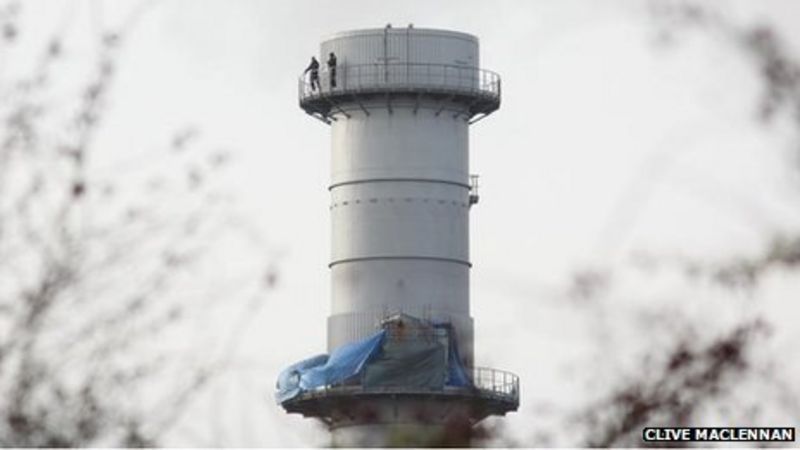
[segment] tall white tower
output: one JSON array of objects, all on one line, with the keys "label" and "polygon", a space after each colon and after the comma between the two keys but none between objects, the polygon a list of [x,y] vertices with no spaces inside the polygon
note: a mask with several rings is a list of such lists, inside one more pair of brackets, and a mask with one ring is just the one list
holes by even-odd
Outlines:
[{"label": "tall white tower", "polygon": [[[476,178],[469,173],[469,125],[500,108],[500,79],[497,74],[480,68],[478,38],[454,31],[390,27],[342,32],[321,42],[319,80],[312,71],[300,78],[299,105],[311,115],[332,126],[331,216],[332,234],[331,277],[332,298],[328,329],[328,352],[371,336],[383,319],[396,313],[451,327],[463,367],[473,368],[473,319],[470,314],[469,279],[469,211],[478,200]],[[324,419],[331,426],[337,445],[383,445],[405,425],[409,435],[432,436],[443,430],[455,414],[471,425],[490,414],[503,414],[518,407],[518,381],[512,375],[486,369],[477,377],[470,371],[474,386],[460,391],[414,393],[407,389],[371,393],[362,388],[348,397],[327,389],[326,395],[283,405],[289,410]],[[427,437],[409,442],[425,446]],[[336,65],[325,64],[335,54]],[[423,425],[429,432],[417,433]]]}]

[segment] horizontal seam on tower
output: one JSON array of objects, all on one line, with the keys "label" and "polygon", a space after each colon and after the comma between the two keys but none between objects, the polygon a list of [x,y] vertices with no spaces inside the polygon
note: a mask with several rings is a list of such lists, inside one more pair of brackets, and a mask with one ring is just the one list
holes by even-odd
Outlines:
[{"label": "horizontal seam on tower", "polygon": [[419,182],[434,183],[454,185],[468,189],[471,189],[469,184],[448,180],[424,178],[372,178],[370,179],[364,179],[345,181],[332,184],[328,187],[328,191],[344,185],[378,182]]},{"label": "horizontal seam on tower", "polygon": [[407,260],[411,259],[418,260],[427,260],[456,263],[472,268],[472,265],[470,261],[460,259],[439,257],[423,256],[370,256],[366,257],[361,257],[340,259],[332,261],[328,266],[330,268],[338,264],[363,261],[376,260]]}]

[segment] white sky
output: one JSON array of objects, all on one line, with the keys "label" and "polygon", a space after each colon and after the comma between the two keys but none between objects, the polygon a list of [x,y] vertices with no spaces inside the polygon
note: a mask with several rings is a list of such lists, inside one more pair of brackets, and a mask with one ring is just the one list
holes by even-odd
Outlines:
[{"label": "white sky", "polygon": [[[478,363],[519,373],[524,394],[521,410],[507,421],[513,435],[529,440],[538,424],[560,425],[552,420],[584,400],[579,392],[592,385],[585,372],[590,366],[615,371],[618,360],[597,361],[595,326],[605,318],[578,314],[565,303],[563,291],[571,273],[591,264],[623,264],[634,250],[713,261],[760,251],[769,233],[798,228],[800,219],[783,152],[785,135],[753,127],[758,80],[742,56],[718,40],[700,38],[690,31],[675,48],[653,47],[654,32],[642,1],[339,1],[171,0],[155,3],[143,14],[123,55],[109,118],[100,141],[109,162],[153,150],[169,140],[174,131],[191,124],[201,130],[203,142],[233,151],[234,163],[224,183],[246,218],[252,222],[279,255],[280,285],[248,334],[241,352],[242,370],[220,383],[208,402],[201,402],[172,438],[175,445],[314,445],[324,436],[310,421],[284,415],[270,398],[276,373],[286,364],[323,351],[329,291],[327,263],[330,249],[328,211],[329,129],[297,108],[297,77],[324,36],[342,30],[393,25],[454,29],[480,36],[482,66],[502,74],[504,98],[500,110],[471,129],[471,172],[481,174],[481,202],[471,212],[472,301]],[[141,1],[24,1],[36,15],[37,32],[45,33],[62,19],[62,10],[74,10],[70,31],[76,42],[90,38],[94,30],[116,25]],[[772,20],[798,47],[800,4],[789,1],[715,1],[736,21]],[[699,294],[717,300],[727,295],[716,290],[681,288],[682,282],[659,277],[647,281],[621,277],[623,302],[636,302],[631,292],[665,305],[675,297]],[[799,284],[785,277],[767,284],[765,299],[794,298]],[[74,58],[90,58],[85,45],[75,44]],[[233,267],[239,255],[229,250],[223,257]],[[733,317],[742,310],[731,305]]]}]

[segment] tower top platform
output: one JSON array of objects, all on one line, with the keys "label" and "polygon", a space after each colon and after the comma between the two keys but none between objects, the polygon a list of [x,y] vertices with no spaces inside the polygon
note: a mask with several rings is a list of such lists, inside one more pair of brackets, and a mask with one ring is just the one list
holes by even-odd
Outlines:
[{"label": "tower top platform", "polygon": [[[469,34],[445,30],[390,27],[384,28],[347,31],[335,34],[321,43],[319,55],[319,68],[316,79],[309,70],[299,78],[299,104],[307,113],[327,121],[335,120],[339,116],[347,117],[354,112],[368,113],[376,108],[389,109],[398,106],[412,107],[415,112],[421,108],[434,108],[438,114],[445,110],[465,120],[472,120],[477,116],[486,116],[500,107],[501,80],[497,73],[479,68],[479,39]],[[330,54],[335,54],[335,65],[331,64]]]}]

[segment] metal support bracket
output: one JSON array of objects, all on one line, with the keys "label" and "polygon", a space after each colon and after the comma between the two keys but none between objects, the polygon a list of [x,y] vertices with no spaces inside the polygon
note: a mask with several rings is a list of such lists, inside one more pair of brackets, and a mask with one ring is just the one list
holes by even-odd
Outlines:
[{"label": "metal support bracket", "polygon": [[422,95],[421,93],[417,93],[417,95],[415,99],[415,103],[413,111],[413,114],[416,115],[419,108],[420,102]]},{"label": "metal support bracket", "polygon": [[469,123],[470,125],[475,123],[483,119],[489,115],[484,113],[469,121]]},{"label": "metal support bracket", "polygon": [[454,119],[458,118],[461,114],[463,114],[467,117],[467,121],[468,120],[473,106],[478,103],[479,100],[477,98],[468,104],[466,108],[455,113],[453,116]]},{"label": "metal support bracket", "polygon": [[330,106],[334,108],[348,119],[352,118],[349,114],[338,105],[338,103],[330,101],[330,100],[327,95],[321,94],[320,93],[321,96]]},{"label": "metal support bracket", "polygon": [[331,123],[331,120],[326,117],[316,113],[307,112],[307,114],[324,123],[328,125],[332,124]]},{"label": "metal support bracket", "polygon": [[353,101],[355,101],[359,106],[366,116],[370,116],[370,112],[368,110],[359,99],[358,95],[354,94],[352,96]]},{"label": "metal support bracket", "polygon": [[445,108],[446,104],[445,102],[451,102],[455,97],[454,95],[450,95],[447,99],[446,101],[440,101],[440,108],[436,111],[435,116],[438,117]]}]

